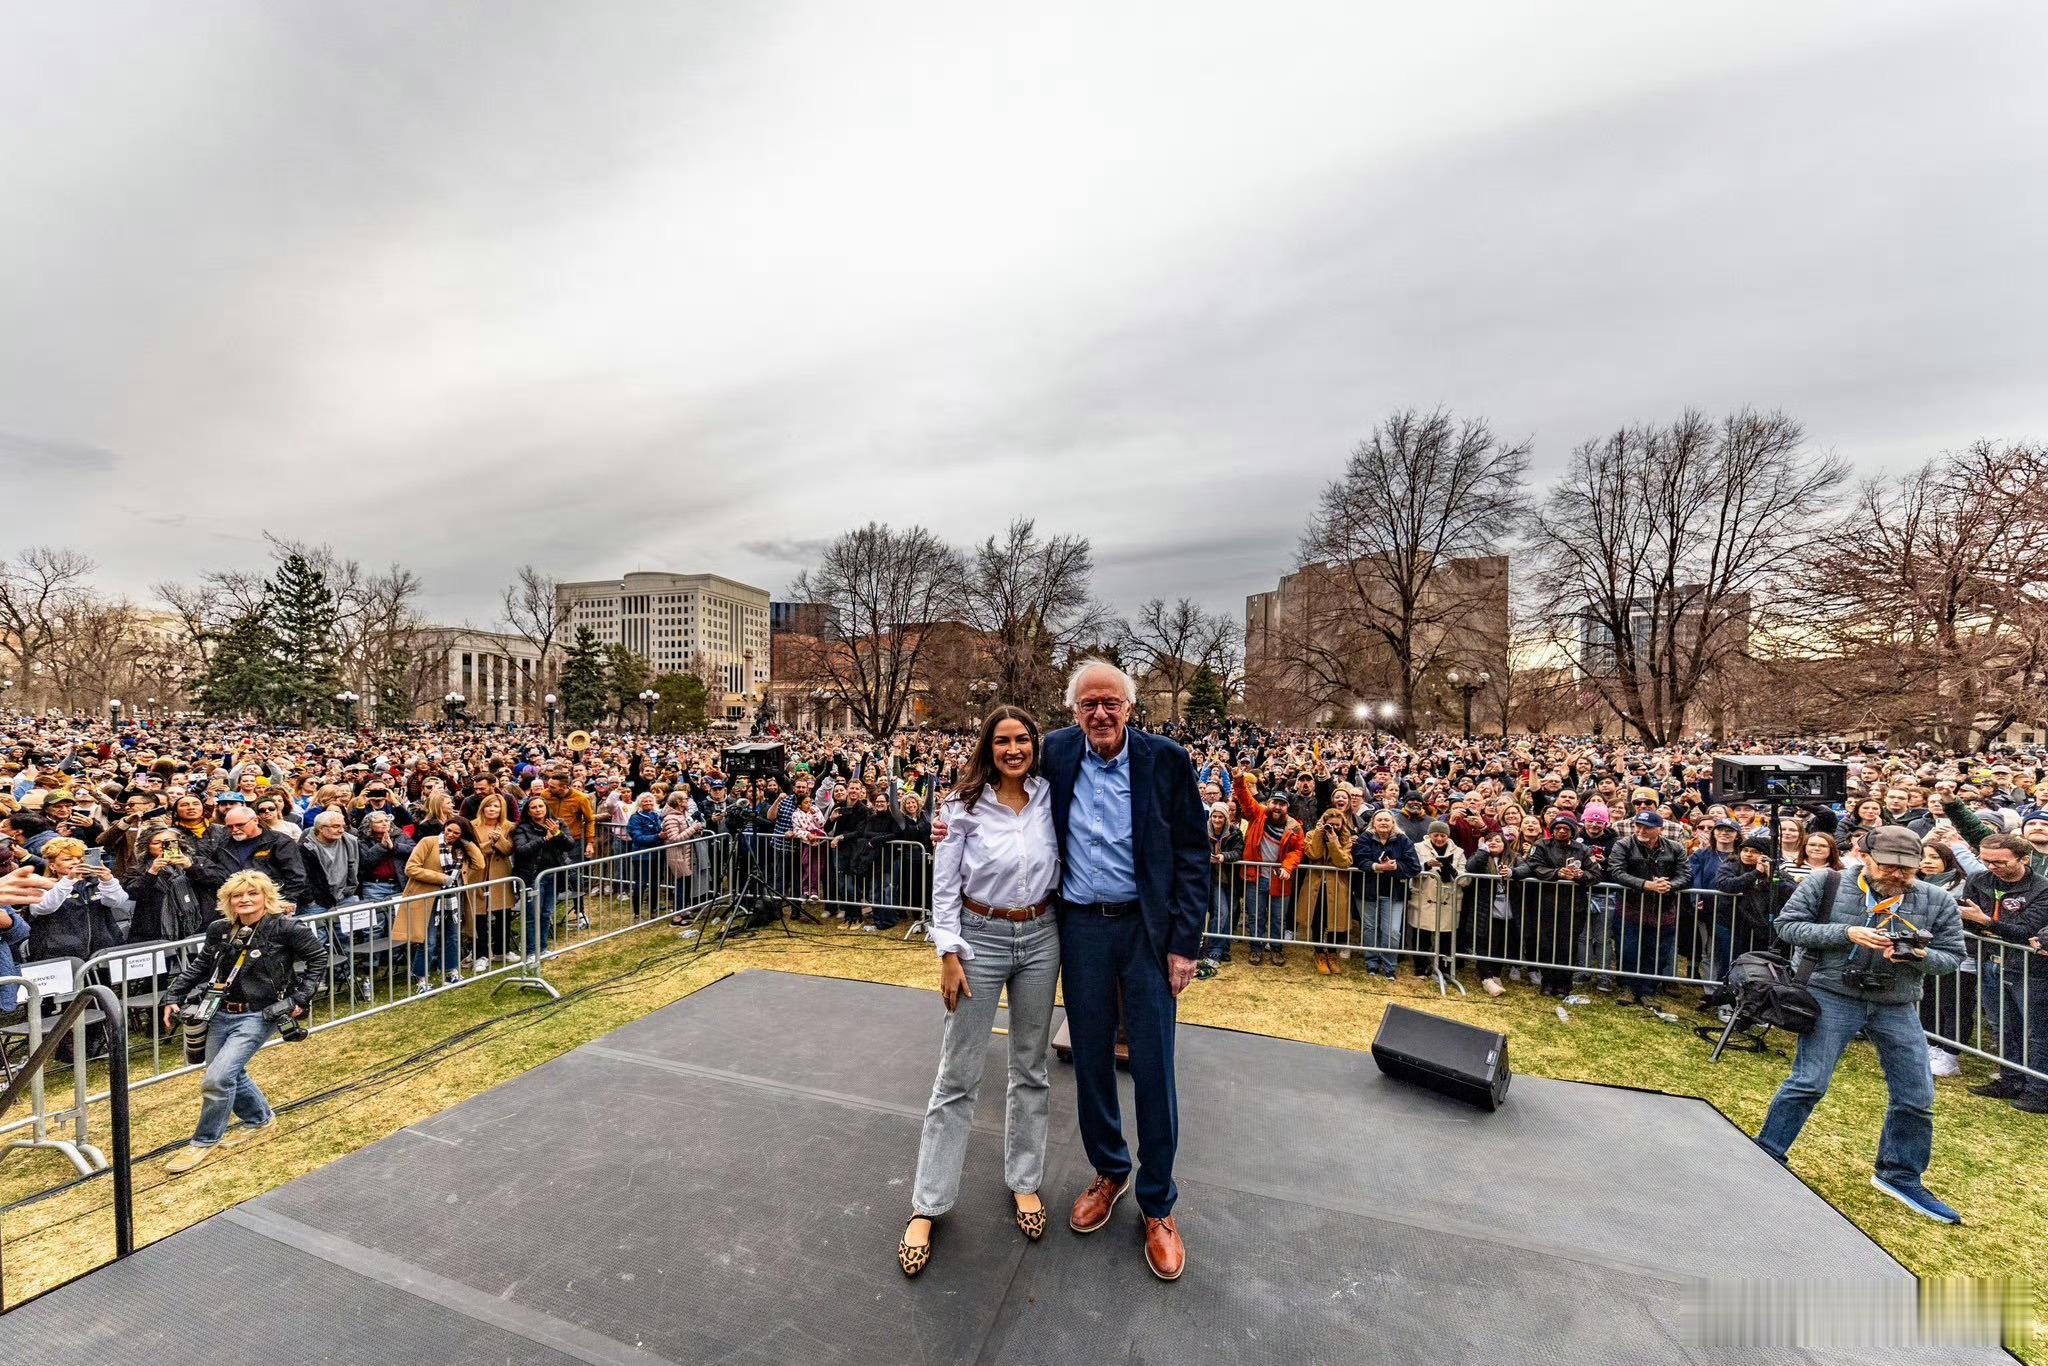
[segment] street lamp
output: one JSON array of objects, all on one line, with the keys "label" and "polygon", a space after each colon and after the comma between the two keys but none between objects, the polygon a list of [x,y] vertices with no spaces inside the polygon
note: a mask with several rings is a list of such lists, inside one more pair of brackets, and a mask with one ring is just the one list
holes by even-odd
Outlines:
[{"label": "street lamp", "polygon": [[451,726],[460,719],[467,703],[466,697],[461,692],[451,691],[443,697],[444,716]]},{"label": "street lamp", "polygon": [[544,704],[547,720],[549,739],[551,743],[555,740],[558,699],[554,693],[547,693],[544,697]]},{"label": "street lamp", "polygon": [[1352,710],[1354,720],[1361,724],[1369,723],[1372,712],[1371,707],[1366,702],[1358,702]]},{"label": "street lamp", "polygon": [[502,688],[494,688],[491,698],[494,724],[502,724],[505,699],[505,695]]},{"label": "street lamp", "polygon": [[992,680],[977,679],[970,681],[968,687],[976,725],[980,724],[984,714],[997,689],[997,684]]},{"label": "street lamp", "polygon": [[1463,694],[1463,736],[1467,741],[1472,738],[1471,714],[1474,696],[1490,682],[1490,672],[1482,670],[1475,675],[1466,675],[1453,668],[1446,677],[1451,686]]},{"label": "street lamp", "polygon": [[153,717],[157,714],[158,700],[154,697],[147,697],[146,704],[145,716]]},{"label": "street lamp", "polygon": [[653,720],[655,706],[661,695],[651,687],[643,690],[637,695],[646,712],[645,733],[651,736],[653,732]]},{"label": "street lamp", "polygon": [[333,696],[343,714],[345,724],[353,727],[355,723],[355,708],[360,699],[359,695],[348,689],[342,689]]},{"label": "street lamp", "polygon": [[118,699],[109,699],[107,705],[112,725],[117,729],[120,725],[123,703]]}]

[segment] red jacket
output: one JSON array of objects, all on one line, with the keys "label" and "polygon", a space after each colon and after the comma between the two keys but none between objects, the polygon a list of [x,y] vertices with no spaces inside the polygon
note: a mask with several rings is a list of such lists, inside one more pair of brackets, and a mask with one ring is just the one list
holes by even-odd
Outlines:
[{"label": "red jacket", "polygon": [[[1272,876],[1273,892],[1278,895],[1292,894],[1293,874],[1305,856],[1305,835],[1299,823],[1291,823],[1280,841],[1279,872]],[[1245,839],[1245,862],[1241,866],[1241,875],[1246,882],[1258,882],[1264,867],[1258,861],[1262,851],[1268,817],[1267,809],[1261,806],[1256,808],[1249,818]]]}]

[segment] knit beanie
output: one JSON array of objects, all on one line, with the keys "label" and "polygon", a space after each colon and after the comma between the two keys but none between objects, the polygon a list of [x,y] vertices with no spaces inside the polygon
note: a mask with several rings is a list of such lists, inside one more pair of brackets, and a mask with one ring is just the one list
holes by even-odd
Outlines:
[{"label": "knit beanie", "polygon": [[1447,822],[1440,820],[1432,820],[1427,827],[1426,835],[1431,836],[1440,834],[1448,836],[1452,833]]}]

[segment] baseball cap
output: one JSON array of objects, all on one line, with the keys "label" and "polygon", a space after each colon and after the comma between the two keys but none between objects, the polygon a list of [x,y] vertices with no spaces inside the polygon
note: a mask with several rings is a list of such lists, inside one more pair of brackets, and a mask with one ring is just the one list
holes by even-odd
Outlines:
[{"label": "baseball cap", "polygon": [[1665,824],[1664,818],[1657,811],[1649,810],[1637,814],[1633,819],[1636,825],[1648,828],[1662,828]]},{"label": "baseball cap", "polygon": [[1872,833],[1867,843],[1867,852],[1873,862],[1895,866],[1916,867],[1921,863],[1924,851],[1921,840],[1909,830],[1899,826],[1884,826]]}]

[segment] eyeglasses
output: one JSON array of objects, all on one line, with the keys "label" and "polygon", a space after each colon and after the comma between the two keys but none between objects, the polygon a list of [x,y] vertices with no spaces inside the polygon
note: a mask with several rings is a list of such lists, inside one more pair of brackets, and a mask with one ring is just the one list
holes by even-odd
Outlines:
[{"label": "eyeglasses", "polygon": [[1076,702],[1075,709],[1084,713],[1098,711],[1111,715],[1121,713],[1128,704],[1120,699],[1085,699]]}]

